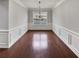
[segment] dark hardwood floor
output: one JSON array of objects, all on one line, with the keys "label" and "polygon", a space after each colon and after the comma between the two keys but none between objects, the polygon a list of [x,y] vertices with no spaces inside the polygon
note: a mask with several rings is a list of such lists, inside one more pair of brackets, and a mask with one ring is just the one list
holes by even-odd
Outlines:
[{"label": "dark hardwood floor", "polygon": [[29,31],[21,38],[20,39],[20,40],[15,43],[11,48],[7,49],[0,49],[0,57],[4,57],[5,59],[5,57],[12,58],[76,58],[77,57],[64,43],[51,31]]}]

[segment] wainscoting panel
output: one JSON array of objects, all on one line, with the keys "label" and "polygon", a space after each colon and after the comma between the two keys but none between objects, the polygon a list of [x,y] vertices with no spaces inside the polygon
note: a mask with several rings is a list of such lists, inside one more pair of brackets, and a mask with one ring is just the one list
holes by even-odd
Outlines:
[{"label": "wainscoting panel", "polygon": [[57,25],[58,24],[53,24],[53,29],[52,29],[55,33],[67,46],[79,57],[79,34],[64,27]]},{"label": "wainscoting panel", "polygon": [[10,30],[9,31],[9,47],[11,47],[17,40],[18,42],[18,39],[22,37],[24,34],[25,33],[29,30],[27,29],[26,25],[24,25],[22,26],[16,27]]},{"label": "wainscoting panel", "polygon": [[79,53],[79,38],[73,35],[72,40],[72,46],[78,50]]},{"label": "wainscoting panel", "polygon": [[0,48],[8,48],[8,31],[6,30],[0,30]]}]

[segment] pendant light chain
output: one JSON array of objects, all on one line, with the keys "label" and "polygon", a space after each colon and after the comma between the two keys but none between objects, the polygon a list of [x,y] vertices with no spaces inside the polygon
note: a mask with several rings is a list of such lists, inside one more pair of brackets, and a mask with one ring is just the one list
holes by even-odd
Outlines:
[{"label": "pendant light chain", "polygon": [[38,1],[39,5],[39,19],[41,19],[41,8],[40,4],[41,6],[41,1],[40,0]]}]

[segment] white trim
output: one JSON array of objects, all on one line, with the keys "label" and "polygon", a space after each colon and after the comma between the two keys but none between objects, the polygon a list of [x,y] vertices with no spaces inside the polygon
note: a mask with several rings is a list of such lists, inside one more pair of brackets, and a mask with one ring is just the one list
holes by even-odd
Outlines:
[{"label": "white trim", "polygon": [[66,46],[72,50],[72,52],[76,54],[78,58],[79,56],[79,51],[76,49],[71,45],[69,45],[65,40],[64,42],[65,39],[60,36],[57,34],[56,34],[66,45]]},{"label": "white trim", "polygon": [[[3,39],[0,40],[1,41],[0,44],[0,48],[8,48],[8,42],[7,39],[8,41],[8,36],[4,36],[7,35],[8,35],[8,31],[6,30],[0,30],[0,34]],[[5,42],[5,40],[6,40],[6,41]]]},{"label": "white trim", "polygon": [[0,43],[0,45],[3,44],[8,44],[6,43]]},{"label": "white trim", "polygon": [[[79,36],[79,33],[76,32],[68,29],[68,28],[61,26],[54,24],[54,25],[63,29],[69,32],[72,36],[73,33],[74,35]],[[71,34],[71,33],[72,33],[72,34]]]},{"label": "white trim", "polygon": [[8,48],[8,43],[0,43],[0,48]]},{"label": "white trim", "polygon": [[[8,48],[9,48],[19,40],[28,30],[28,28],[26,26],[28,25],[20,25],[22,26],[17,26],[13,28],[9,29],[9,33],[8,35],[9,39],[8,40],[9,44]],[[14,31],[24,28],[26,27],[27,30],[21,33],[18,37],[13,39],[15,41],[11,42],[11,34],[10,34],[13,30]],[[15,33],[15,35],[16,35],[16,34]]]},{"label": "white trim", "polygon": [[[11,43],[10,45],[9,43],[9,47],[7,48],[9,48],[17,42],[19,38],[20,39],[28,30],[27,31],[23,33],[18,37],[16,38],[17,40],[16,41]],[[10,40],[11,40],[11,39],[10,38]]]},{"label": "white trim", "polygon": [[[79,58],[79,51],[71,45],[68,44],[65,40],[65,38],[64,38],[57,33],[55,32],[57,31],[54,31],[57,36],[70,48]],[[56,25],[58,24],[53,24],[53,26],[67,31],[67,32],[73,36],[74,36],[79,39],[79,34],[66,28],[62,26]]]},{"label": "white trim", "polygon": [[18,28],[21,28],[28,25],[19,25],[21,26],[17,26],[8,30],[9,31],[11,31]]},{"label": "white trim", "polygon": [[14,0],[16,3],[25,8],[26,8],[23,3],[19,0]]},{"label": "white trim", "polygon": [[26,27],[27,29],[26,25],[22,25],[20,26],[19,26],[12,28],[8,30],[0,30],[0,34],[2,35],[4,35],[1,37],[5,37],[4,36],[5,35],[9,35],[7,37],[9,38],[8,39],[6,38],[8,41],[7,43],[4,42],[0,43],[0,48],[9,48],[20,38],[25,34],[23,33],[25,33],[29,30],[27,30],[20,35],[20,36],[15,39],[16,41],[10,44],[9,43],[9,42],[11,39],[9,39],[10,36],[9,34],[10,32],[18,29],[23,29],[21,28]]},{"label": "white trim", "polygon": [[79,33],[76,32],[68,29],[64,27],[62,28],[69,32],[75,35],[79,36]]},{"label": "white trim", "polygon": [[56,8],[62,4],[65,0],[60,0],[62,1],[58,2],[54,8]]},{"label": "white trim", "polygon": [[0,30],[0,32],[8,32],[8,30]]},{"label": "white trim", "polygon": [[51,29],[28,29],[31,30],[53,30]]}]

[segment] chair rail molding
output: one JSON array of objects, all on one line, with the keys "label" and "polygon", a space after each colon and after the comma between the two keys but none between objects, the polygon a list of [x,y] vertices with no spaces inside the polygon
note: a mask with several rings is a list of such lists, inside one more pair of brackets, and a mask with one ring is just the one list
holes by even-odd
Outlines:
[{"label": "chair rail molding", "polygon": [[[59,25],[61,25],[53,24],[53,28],[52,28],[52,31],[54,31],[54,32],[79,57],[79,46],[78,46],[78,43],[79,43],[79,33],[77,33],[73,31],[68,29],[68,28]],[[66,38],[67,36],[68,38]],[[64,33],[64,34],[61,34]],[[71,42],[68,42],[71,41]],[[64,34],[65,34],[65,35]],[[70,44],[71,43],[71,44]]]}]

